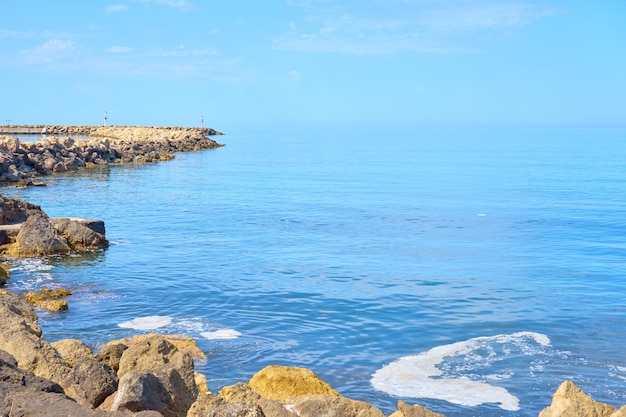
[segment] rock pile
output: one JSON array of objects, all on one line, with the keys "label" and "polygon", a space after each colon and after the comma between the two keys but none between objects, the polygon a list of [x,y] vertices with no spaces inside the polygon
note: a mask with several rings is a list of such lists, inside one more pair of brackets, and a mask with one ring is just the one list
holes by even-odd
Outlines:
[{"label": "rock pile", "polygon": [[[172,159],[175,153],[195,150],[216,148],[222,146],[206,136],[219,133],[212,129],[198,128],[167,127],[73,126],[46,126],[47,133],[51,135],[69,135],[61,139],[57,136],[51,136],[34,143],[22,142],[17,137],[6,135],[0,137],[0,181],[13,182],[50,174],[82,169],[98,165],[133,162],[137,163],[162,161]],[[70,136],[89,136],[89,139],[74,139]]]},{"label": "rock pile", "polygon": [[74,251],[94,250],[107,248],[109,243],[105,237],[105,229],[104,222],[97,220],[62,218],[50,219],[40,207],[29,203],[0,196],[0,254],[26,257],[67,253]]}]

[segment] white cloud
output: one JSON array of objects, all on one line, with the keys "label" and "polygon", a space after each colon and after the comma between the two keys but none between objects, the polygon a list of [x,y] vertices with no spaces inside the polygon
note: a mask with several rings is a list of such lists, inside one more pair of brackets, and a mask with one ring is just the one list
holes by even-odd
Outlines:
[{"label": "white cloud", "polygon": [[22,52],[27,62],[34,63],[60,61],[65,59],[77,48],[73,41],[68,40],[50,39],[45,43],[34,48],[26,50]]},{"label": "white cloud", "polygon": [[292,83],[296,83],[300,81],[300,76],[301,78],[299,71],[295,70],[290,70],[287,75],[288,76],[288,80]]},{"label": "white cloud", "polygon": [[106,52],[113,53],[126,53],[131,52],[134,50],[133,49],[129,47],[117,46],[112,46],[108,48],[107,47]]},{"label": "white cloud", "polygon": [[288,33],[274,38],[274,45],[276,49],[363,54],[389,53],[402,50],[416,52],[469,52],[482,49],[486,33],[493,32],[505,35],[533,22],[556,13],[555,9],[524,0],[368,0],[360,3],[358,7],[347,7],[338,2],[331,2],[327,0],[290,0],[288,5],[302,9],[300,18],[288,22]]},{"label": "white cloud", "polygon": [[185,0],[134,0],[147,6],[156,5],[164,6],[178,9],[184,11],[189,11],[193,10],[193,5],[189,1]]},{"label": "white cloud", "polygon": [[116,4],[118,5],[113,5],[106,7],[105,12],[106,14],[116,13],[128,10],[128,6],[121,4]]}]

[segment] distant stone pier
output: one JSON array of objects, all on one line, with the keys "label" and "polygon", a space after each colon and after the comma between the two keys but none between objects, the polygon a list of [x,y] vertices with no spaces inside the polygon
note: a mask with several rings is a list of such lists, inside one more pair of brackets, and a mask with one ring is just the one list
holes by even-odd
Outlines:
[{"label": "distant stone pier", "polygon": [[[13,132],[0,134],[0,182],[16,182],[39,176],[87,168],[98,165],[117,163],[139,163],[165,161],[174,158],[174,153],[216,148],[223,146],[208,136],[222,134],[211,128],[116,126],[79,126],[33,125],[31,126],[10,126]],[[46,136],[36,142],[22,142],[15,135],[22,134],[35,134],[37,132]]]}]

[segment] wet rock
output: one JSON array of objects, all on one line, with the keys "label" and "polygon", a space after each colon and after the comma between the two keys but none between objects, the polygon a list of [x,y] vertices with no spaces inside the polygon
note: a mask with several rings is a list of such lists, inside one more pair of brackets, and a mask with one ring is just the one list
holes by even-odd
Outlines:
[{"label": "wet rock", "polygon": [[551,405],[540,412],[539,417],[616,417],[615,413],[619,411],[614,407],[607,404],[595,401],[571,381],[564,381],[553,395]]},{"label": "wet rock", "polygon": [[26,293],[24,296],[25,301],[34,307],[44,309],[50,311],[66,311],[68,308],[67,300],[61,299],[72,294],[70,290],[64,289],[53,290],[46,288],[42,288],[39,293],[31,292]]},{"label": "wet rock", "polygon": [[71,248],[77,250],[88,250],[103,249],[108,247],[109,243],[103,234],[96,231],[79,221],[66,218],[55,218],[50,220],[53,226]]},{"label": "wet rock", "polygon": [[283,400],[294,397],[310,394],[328,394],[339,397],[339,393],[322,380],[315,374],[311,370],[304,368],[280,366],[268,366],[253,376],[249,382],[248,385],[263,398],[278,400]]}]

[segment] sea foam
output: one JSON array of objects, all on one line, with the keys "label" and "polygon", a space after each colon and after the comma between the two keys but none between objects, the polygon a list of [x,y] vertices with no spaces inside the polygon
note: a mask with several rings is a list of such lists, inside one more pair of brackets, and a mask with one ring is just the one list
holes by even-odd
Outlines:
[{"label": "sea foam", "polygon": [[[536,346],[549,346],[550,342],[549,338],[543,334],[528,332],[520,332],[487,337],[479,337],[460,342],[435,347],[417,355],[404,357],[384,366],[373,374],[371,384],[375,389],[401,397],[438,399],[465,406],[476,406],[487,403],[494,403],[504,410],[515,411],[519,410],[519,400],[504,388],[468,378],[462,373],[471,373],[479,368],[484,369],[512,354],[533,355],[540,352]],[[449,375],[437,366],[443,364],[445,359],[463,358],[462,365]],[[482,379],[490,381],[512,377],[512,373],[504,375],[488,375]],[[485,357],[478,352],[489,352]]]},{"label": "sea foam", "polygon": [[152,330],[167,326],[169,324],[172,322],[172,318],[168,316],[160,316],[157,315],[153,316],[148,316],[136,318],[119,324],[117,325],[122,328],[127,328],[137,330]]},{"label": "sea foam", "polygon": [[241,333],[233,329],[219,329],[221,330],[202,332],[201,336],[207,339],[212,340],[221,340],[236,339],[242,335]]}]

